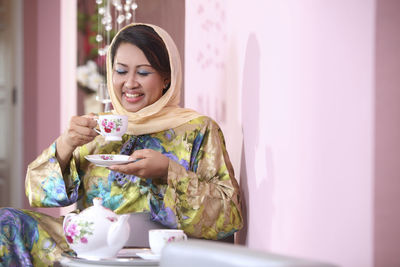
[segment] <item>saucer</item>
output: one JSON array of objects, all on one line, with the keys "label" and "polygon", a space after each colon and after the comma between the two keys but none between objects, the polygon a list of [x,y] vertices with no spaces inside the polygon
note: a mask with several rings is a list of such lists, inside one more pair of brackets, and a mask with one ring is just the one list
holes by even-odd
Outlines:
[{"label": "saucer", "polygon": [[105,167],[107,167],[113,165],[124,164],[133,162],[136,161],[128,158],[131,157],[127,155],[109,154],[98,154],[94,155],[89,155],[85,156],[86,159],[91,162],[98,166]]},{"label": "saucer", "polygon": [[150,251],[145,251],[147,252],[138,252],[135,254],[143,259],[148,260],[159,260],[161,256],[160,254],[154,254],[154,253]]},{"label": "saucer", "polygon": [[159,260],[147,260],[143,258],[140,258],[138,254],[146,254],[151,251],[147,248],[122,248],[115,257],[111,258],[97,259],[91,259],[74,256],[70,255],[66,253],[62,253],[62,256],[60,262],[62,266],[76,266],[80,265],[85,266],[147,266],[159,266]]}]

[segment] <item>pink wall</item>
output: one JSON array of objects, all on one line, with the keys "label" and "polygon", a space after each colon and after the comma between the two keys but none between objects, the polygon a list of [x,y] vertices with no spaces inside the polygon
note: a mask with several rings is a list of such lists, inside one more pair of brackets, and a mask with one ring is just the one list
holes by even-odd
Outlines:
[{"label": "pink wall", "polygon": [[374,250],[373,236],[374,194],[374,116],[375,86],[374,75],[375,4],[374,0],[320,1],[314,0],[292,1],[280,1],[198,0],[186,5],[186,46],[185,104],[215,118],[224,131],[228,149],[244,194],[247,228],[240,233],[240,241],[250,247],[329,262],[345,267],[373,266]]},{"label": "pink wall", "polygon": [[400,92],[399,88],[400,82],[400,37],[399,33],[400,23],[400,2],[396,0],[383,0],[377,2],[376,15],[377,20],[376,27],[376,84],[375,101],[376,105],[375,114],[375,203],[374,215],[375,223],[375,230],[374,234],[375,242],[375,266],[400,266],[399,252],[400,244],[400,214],[399,210],[400,196],[400,183],[399,179],[400,167],[400,158],[397,153],[400,149]]},{"label": "pink wall", "polygon": [[37,107],[36,111],[37,121],[36,129],[37,133],[37,140],[36,138],[37,149],[40,151],[48,147],[52,141],[59,136],[60,132],[59,122],[60,118],[60,52],[60,1],[48,0],[38,0],[38,20],[37,24],[38,28],[37,35],[37,79]]},{"label": "pink wall", "polygon": [[24,117],[25,139],[26,148],[24,157],[26,165],[36,158],[36,156],[52,142],[60,134],[59,123],[60,114],[59,110],[60,86],[60,19],[60,2],[51,0],[34,0],[24,2],[24,86],[25,90],[24,95]]}]

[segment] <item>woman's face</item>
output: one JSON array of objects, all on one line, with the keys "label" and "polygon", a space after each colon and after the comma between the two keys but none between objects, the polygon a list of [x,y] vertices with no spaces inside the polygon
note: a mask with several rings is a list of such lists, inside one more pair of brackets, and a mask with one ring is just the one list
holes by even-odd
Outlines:
[{"label": "woman's face", "polygon": [[116,95],[122,105],[127,111],[136,112],[147,106],[152,104],[158,100],[162,95],[163,88],[166,86],[167,82],[156,70],[152,68],[144,53],[136,46],[129,43],[121,43],[117,49],[114,59],[112,80]]}]

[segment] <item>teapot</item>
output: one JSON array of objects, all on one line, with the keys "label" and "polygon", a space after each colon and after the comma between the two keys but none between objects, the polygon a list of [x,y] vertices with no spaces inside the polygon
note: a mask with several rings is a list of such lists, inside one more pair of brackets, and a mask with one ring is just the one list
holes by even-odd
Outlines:
[{"label": "teapot", "polygon": [[89,207],[78,214],[74,213],[70,213],[65,216],[63,223],[64,235],[71,249],[75,251],[79,257],[90,259],[97,259],[110,258],[114,257],[125,244],[129,237],[130,228],[128,222],[130,214],[118,215],[111,210],[102,206],[102,199],[98,197],[93,199],[93,206]]}]

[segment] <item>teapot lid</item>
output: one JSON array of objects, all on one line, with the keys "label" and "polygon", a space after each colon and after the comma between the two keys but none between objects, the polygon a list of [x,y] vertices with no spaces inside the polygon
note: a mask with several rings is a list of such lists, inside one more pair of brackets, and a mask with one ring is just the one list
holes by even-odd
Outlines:
[{"label": "teapot lid", "polygon": [[97,216],[101,216],[99,218],[106,216],[115,216],[118,214],[115,214],[112,210],[108,208],[103,206],[103,199],[100,197],[96,197],[94,198],[93,199],[93,206],[87,208],[83,210],[80,214],[83,214],[87,215],[95,213]]}]

